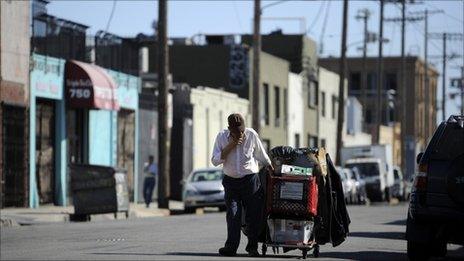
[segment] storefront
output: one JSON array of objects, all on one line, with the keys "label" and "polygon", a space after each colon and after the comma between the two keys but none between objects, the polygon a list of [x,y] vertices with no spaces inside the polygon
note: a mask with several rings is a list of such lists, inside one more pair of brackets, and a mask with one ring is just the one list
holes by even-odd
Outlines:
[{"label": "storefront", "polygon": [[117,114],[117,153],[116,166],[126,170],[129,189],[130,200],[135,202],[138,198],[138,194],[133,192],[138,191],[139,179],[137,179],[138,175],[138,130],[139,126],[138,119],[138,94],[140,86],[140,81],[138,77],[114,71],[108,71],[118,86],[118,98],[120,109]]},{"label": "storefront", "polygon": [[29,120],[30,124],[29,141],[29,183],[30,207],[37,207],[41,204],[45,204],[66,205],[66,146],[65,123],[65,102],[63,98],[63,81],[65,60],[34,54],[32,56],[32,70],[30,74],[30,107]]},{"label": "storefront", "polygon": [[65,79],[67,106],[67,128],[69,148],[68,153],[69,163],[80,163],[125,168],[128,176],[129,190],[132,196],[139,183],[133,178],[138,176],[137,168],[138,158],[137,148],[138,112],[138,97],[139,81],[137,77],[105,69],[98,66],[76,61],[68,61],[65,69],[66,81]]},{"label": "storefront", "polygon": [[67,106],[67,124],[69,149],[68,153],[69,159],[69,163],[79,163],[109,166],[113,166],[116,161],[116,133],[115,128],[119,106],[117,95],[117,86],[106,70],[98,66],[77,61],[67,61],[65,69],[65,83]]}]

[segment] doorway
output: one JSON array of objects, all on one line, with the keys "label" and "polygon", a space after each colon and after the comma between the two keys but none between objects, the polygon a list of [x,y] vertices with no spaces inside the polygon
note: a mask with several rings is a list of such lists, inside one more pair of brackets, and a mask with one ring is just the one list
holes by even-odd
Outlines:
[{"label": "doorway", "polygon": [[54,203],[55,181],[55,139],[55,110],[54,102],[43,99],[37,99],[36,106],[36,171],[37,185],[39,197],[39,203],[42,204]]},{"label": "doorway", "polygon": [[1,180],[1,207],[25,207],[27,203],[27,192],[26,187],[28,175],[25,175],[27,162],[25,155],[27,130],[26,125],[26,108],[8,105],[2,104],[3,123],[2,130],[2,163],[3,161]]},{"label": "doorway", "polygon": [[117,132],[118,134],[117,153],[117,163],[118,167],[126,170],[129,190],[130,200],[133,201],[134,197],[134,160],[135,138],[135,112],[133,111],[121,109],[118,113],[118,128]]}]

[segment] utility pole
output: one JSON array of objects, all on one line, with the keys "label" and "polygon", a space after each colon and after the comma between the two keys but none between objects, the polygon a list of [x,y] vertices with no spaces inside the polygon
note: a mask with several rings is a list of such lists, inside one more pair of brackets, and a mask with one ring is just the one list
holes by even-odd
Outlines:
[{"label": "utility pole", "polygon": [[167,117],[168,113],[167,101],[168,81],[168,75],[169,71],[168,60],[167,31],[167,0],[159,0],[158,3],[158,77],[159,84],[158,91],[158,109],[159,131],[158,136],[159,150],[158,154],[159,158],[159,177],[158,200],[158,208],[169,209],[170,186],[169,185],[169,161],[168,138],[168,121]]},{"label": "utility pole", "polygon": [[401,38],[401,110],[401,142],[402,143],[401,150],[402,148],[401,155],[402,155],[401,159],[401,165],[403,173],[406,173],[405,159],[406,151],[406,131],[407,127],[406,126],[407,122],[406,113],[406,108],[407,92],[405,72],[405,28],[406,24],[405,22],[406,16],[405,18],[406,6],[406,0],[402,0],[402,5],[401,30],[402,37]]},{"label": "utility pole", "polygon": [[348,5],[348,0],[344,0],[343,7],[343,20],[342,31],[341,54],[341,61],[339,65],[339,97],[338,110],[337,133],[337,139],[336,162],[337,165],[341,165],[341,157],[340,153],[342,146],[343,148],[342,139],[343,131],[345,100],[344,101],[345,91],[345,81],[346,59],[346,53],[347,45],[346,47],[347,37],[347,31]]},{"label": "utility pole", "polygon": [[[461,115],[464,116],[464,62],[462,67],[461,65]],[[463,59],[464,61],[464,58]]]},{"label": "utility pole", "polygon": [[368,21],[370,17],[371,13],[369,9],[365,8],[365,9],[360,10],[359,9],[358,14],[355,18],[358,20],[363,20],[364,24],[364,29],[363,50],[363,55],[361,81],[361,97],[363,108],[363,117],[365,117],[366,113],[367,102],[366,100],[367,78],[366,60],[367,52],[367,44],[369,40],[369,34],[367,24],[368,26]]},{"label": "utility pole", "polygon": [[377,101],[376,112],[375,141],[376,144],[379,144],[380,140],[380,127],[382,123],[382,117],[381,119],[383,104],[382,104],[383,74],[383,59],[382,55],[383,47],[383,30],[384,8],[384,0],[380,0],[380,6],[379,39],[378,61],[377,74]]},{"label": "utility pole", "polygon": [[442,34],[443,46],[443,59],[442,78],[442,120],[445,121],[446,113],[446,42],[447,34],[446,32]]},{"label": "utility pole", "polygon": [[254,0],[254,19],[253,42],[253,68],[252,75],[253,79],[252,108],[252,127],[259,135],[260,131],[261,120],[260,113],[260,100],[259,96],[260,92],[260,62],[261,40],[260,27],[261,11],[260,0]]},{"label": "utility pole", "polygon": [[461,33],[451,33],[446,32],[442,33],[429,33],[428,36],[429,37],[433,39],[441,39],[443,43],[442,64],[443,62],[442,69],[442,120],[445,121],[446,119],[446,63],[447,59],[457,58],[456,57],[458,56],[447,56],[446,51],[446,42],[449,41],[463,41],[463,34]]},{"label": "utility pole", "polygon": [[[400,75],[401,79],[400,92],[400,105],[401,110],[400,114],[401,130],[401,139],[402,147],[401,155],[407,155],[406,154],[406,146],[407,140],[406,136],[406,131],[408,127],[407,114],[407,108],[408,100],[407,93],[408,89],[406,81],[406,66],[405,45],[405,41],[406,23],[419,21],[423,19],[422,17],[406,17],[406,0],[401,0],[401,10],[402,14],[401,17],[391,18],[385,18],[384,21],[387,22],[401,22],[401,62]],[[406,173],[406,165],[403,159],[402,164],[403,173]],[[401,157],[405,160],[405,156]]]}]

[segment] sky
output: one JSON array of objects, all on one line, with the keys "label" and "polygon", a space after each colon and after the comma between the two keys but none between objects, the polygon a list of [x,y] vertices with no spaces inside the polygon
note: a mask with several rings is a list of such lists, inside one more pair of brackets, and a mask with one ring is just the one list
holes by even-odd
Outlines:
[{"label": "sky", "polygon": [[[340,56],[343,0],[325,1],[271,1],[261,0],[261,7],[278,2],[278,4],[264,8],[262,15],[261,32],[266,34],[277,29],[282,29],[284,33],[305,33],[323,47],[321,56]],[[87,25],[89,34],[94,34],[99,30],[106,30],[119,36],[135,36],[139,33],[153,34],[152,23],[158,18],[157,1],[149,0],[88,1],[71,0],[52,0],[48,7],[49,14]],[[254,3],[250,0],[223,1],[219,0],[202,1],[182,0],[169,0],[168,5],[168,37],[189,37],[198,33],[209,34],[235,34],[252,33]],[[464,1],[460,0],[416,0],[417,4],[407,4],[407,15],[417,17],[414,13],[427,9],[432,11],[442,9],[444,13],[429,15],[429,33],[464,33]],[[379,33],[379,1],[349,1],[348,22],[348,56],[360,56],[361,52],[357,49],[361,44],[363,36],[363,22],[355,18],[359,9],[368,8],[372,14],[368,24],[369,31]],[[424,21],[408,22],[406,30],[405,53],[424,57]],[[383,56],[400,55],[401,37],[401,23],[385,22],[383,32],[390,41],[383,46]],[[441,74],[442,62],[437,56],[442,56],[442,39],[429,39],[428,52],[430,56],[429,60]],[[459,77],[461,72],[458,66],[463,66],[464,58],[460,57],[447,62],[447,79]],[[447,41],[447,54],[464,55],[464,41]],[[401,17],[401,5],[388,3],[384,7],[384,18]],[[447,101],[446,115],[459,112],[459,99]],[[378,56],[378,45],[374,43],[368,45],[368,56]],[[440,76],[438,92],[440,102],[442,81]],[[447,93],[454,93],[458,90],[448,88]],[[436,117],[441,121],[441,111]],[[285,20],[274,18],[291,18]],[[111,17],[113,6],[115,11]]]}]

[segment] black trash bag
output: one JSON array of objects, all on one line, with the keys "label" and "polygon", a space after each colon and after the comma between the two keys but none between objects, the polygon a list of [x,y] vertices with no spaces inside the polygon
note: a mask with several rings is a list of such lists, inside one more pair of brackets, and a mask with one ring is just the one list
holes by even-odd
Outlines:
[{"label": "black trash bag", "polygon": [[277,146],[270,150],[269,154],[271,158],[273,161],[279,159],[283,160],[283,163],[285,163],[293,161],[296,156],[295,151],[296,150],[289,146]]},{"label": "black trash bag", "polygon": [[344,242],[349,232],[349,225],[351,222],[346,206],[344,198],[342,184],[340,178],[330,157],[329,154],[326,154],[327,165],[328,169],[328,174],[322,182],[318,182],[319,188],[318,210],[319,222],[316,222],[317,226],[316,231],[316,240],[320,245],[330,242],[334,248]]}]

